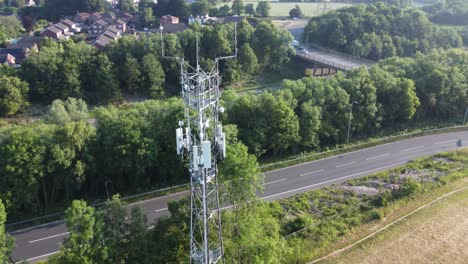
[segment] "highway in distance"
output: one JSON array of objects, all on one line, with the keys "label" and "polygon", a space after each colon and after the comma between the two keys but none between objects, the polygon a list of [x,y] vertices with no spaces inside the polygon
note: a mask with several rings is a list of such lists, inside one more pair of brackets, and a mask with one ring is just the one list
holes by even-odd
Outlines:
[{"label": "highway in distance", "polygon": [[[419,137],[385,144],[305,163],[271,171],[265,173],[265,186],[262,198],[268,201],[272,201],[333,184],[341,183],[351,179],[365,176],[380,171],[386,170],[400,166],[415,158],[432,155],[437,153],[456,149],[456,141],[462,138],[463,144],[468,144],[468,131],[460,131]],[[59,251],[61,241],[69,234],[63,221],[56,222],[25,229],[10,233],[16,238],[16,247],[13,254],[13,260],[18,261],[26,260],[32,263],[46,259]],[[182,192],[148,200],[129,205],[129,207],[140,206],[151,222],[159,216],[168,214],[167,203],[171,200],[179,199],[189,194],[189,190]]]}]

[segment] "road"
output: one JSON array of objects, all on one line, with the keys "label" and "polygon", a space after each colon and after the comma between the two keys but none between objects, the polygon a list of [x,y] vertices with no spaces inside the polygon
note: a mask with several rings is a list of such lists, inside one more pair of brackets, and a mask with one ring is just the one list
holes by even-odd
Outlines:
[{"label": "road", "polygon": [[334,51],[316,48],[310,47],[306,50],[297,52],[296,56],[305,60],[309,60],[321,63],[321,64],[333,67],[333,68],[346,71],[359,68],[362,66],[372,66],[373,62]]},{"label": "road", "polygon": [[[420,137],[394,142],[327,158],[272,171],[265,172],[265,189],[262,198],[268,201],[276,200],[329,185],[343,182],[349,179],[365,176],[380,171],[400,166],[413,159],[434,154],[442,151],[455,150],[457,139],[462,139],[464,144],[468,143],[468,131],[461,131]],[[58,251],[60,244],[68,234],[63,221],[47,224],[14,232],[12,234],[16,239],[16,248],[13,254],[14,261],[27,260],[32,263],[45,259]],[[152,222],[157,216],[168,215],[167,202],[185,196],[189,193],[187,191],[132,204],[131,207],[140,206]]]}]

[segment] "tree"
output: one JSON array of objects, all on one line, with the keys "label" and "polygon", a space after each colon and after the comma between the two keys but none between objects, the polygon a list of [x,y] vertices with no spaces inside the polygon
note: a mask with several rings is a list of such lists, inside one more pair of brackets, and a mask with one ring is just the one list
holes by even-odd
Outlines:
[{"label": "tree", "polygon": [[99,53],[90,63],[85,66],[85,74],[83,74],[83,86],[86,98],[92,102],[111,102],[118,101],[122,100],[122,94],[117,80],[114,73],[114,66],[105,53]]},{"label": "tree", "polygon": [[126,12],[136,12],[133,0],[119,0],[118,5],[118,7],[121,11]]},{"label": "tree", "polygon": [[243,70],[248,74],[252,74],[256,72],[257,72],[259,66],[258,65],[258,60],[255,54],[255,53],[248,43],[244,43],[246,44],[242,45],[239,51],[239,55],[238,60],[241,65]]},{"label": "tree", "polygon": [[153,54],[149,54],[144,56],[142,62],[142,66],[143,84],[145,92],[149,94],[151,98],[155,99],[160,98],[164,95],[164,88],[165,76],[164,72],[160,63],[157,59]]},{"label": "tree", "polygon": [[149,8],[145,8],[142,15],[141,14],[141,19],[140,23],[145,27],[149,27],[155,20],[155,18],[153,14],[153,9],[148,7]]},{"label": "tree", "polygon": [[219,8],[219,13],[217,13],[221,16],[228,16],[230,14],[231,10],[229,6],[227,5],[223,5],[223,6]]},{"label": "tree", "polygon": [[292,18],[302,18],[303,16],[302,10],[301,9],[299,5],[296,5],[295,8],[291,9],[289,12],[289,16]]},{"label": "tree", "polygon": [[103,237],[102,229],[104,225],[101,218],[97,217],[94,208],[90,207],[83,201],[73,201],[71,207],[66,210],[65,214],[66,224],[70,234],[63,244],[62,254],[60,256],[51,262],[54,263],[68,263],[72,264],[85,263],[104,263],[107,259],[107,248],[105,244],[105,237]]},{"label": "tree", "polygon": [[205,0],[198,0],[200,1],[192,2],[192,4],[190,6],[192,15],[200,15],[204,16],[204,15],[208,14],[208,13],[210,9],[210,3]]},{"label": "tree", "polygon": [[11,259],[11,255],[14,245],[14,240],[9,234],[5,232],[5,225],[7,217],[4,206],[1,199],[0,200],[0,263],[13,263],[13,260]]},{"label": "tree", "polygon": [[245,7],[242,0],[234,0],[232,4],[231,9],[234,15],[240,15],[245,12],[244,11]]},{"label": "tree", "polygon": [[248,3],[245,7],[245,13],[251,15],[249,16],[254,16],[256,14],[255,9],[255,7],[253,3]]},{"label": "tree", "polygon": [[256,14],[261,17],[268,17],[270,13],[271,7],[269,2],[267,1],[259,1],[256,8]]},{"label": "tree", "polygon": [[259,170],[256,157],[248,153],[248,148],[240,142],[237,142],[237,135],[230,135],[235,137],[234,141],[227,145],[226,159],[220,164],[220,179],[223,186],[225,187],[229,203],[233,205],[234,211],[237,213],[242,208],[256,203],[257,193],[263,189],[263,178]]},{"label": "tree", "polygon": [[68,98],[65,102],[59,99],[55,100],[52,104],[49,109],[49,114],[47,118],[49,122],[57,124],[64,125],[69,122],[75,121],[79,121],[84,120],[88,118],[88,109],[86,104],[83,100],[79,99],[72,98]]},{"label": "tree", "polygon": [[134,58],[131,54],[127,54],[126,56],[125,63],[123,69],[123,74],[122,78],[123,84],[123,90],[131,94],[135,94],[139,91],[140,87],[141,77],[140,65],[135,57]]},{"label": "tree", "polygon": [[28,84],[16,77],[0,77],[0,115],[6,116],[14,114],[22,108],[28,106],[27,96],[28,90],[29,92]]}]

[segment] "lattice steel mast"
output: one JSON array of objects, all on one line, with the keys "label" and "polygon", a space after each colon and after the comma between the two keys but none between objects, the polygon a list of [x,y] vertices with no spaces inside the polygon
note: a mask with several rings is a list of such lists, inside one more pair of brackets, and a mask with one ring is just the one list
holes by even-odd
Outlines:
[{"label": "lattice steel mast", "polygon": [[187,154],[190,161],[189,167],[191,187],[191,210],[190,249],[191,263],[204,264],[223,262],[223,245],[221,219],[217,174],[217,160],[225,157],[226,144],[222,126],[218,119],[218,114],[225,110],[219,106],[220,94],[219,86],[221,79],[219,73],[219,61],[237,57],[237,33],[235,24],[235,55],[216,58],[213,67],[209,73],[201,69],[199,62],[199,40],[197,34],[196,53],[196,66],[191,66],[184,58],[164,56],[164,41],[161,26],[161,41],[163,57],[173,59],[179,63],[181,72],[180,81],[182,88],[181,92],[184,103],[184,121],[179,121],[179,127],[176,131],[177,151],[179,155]]}]

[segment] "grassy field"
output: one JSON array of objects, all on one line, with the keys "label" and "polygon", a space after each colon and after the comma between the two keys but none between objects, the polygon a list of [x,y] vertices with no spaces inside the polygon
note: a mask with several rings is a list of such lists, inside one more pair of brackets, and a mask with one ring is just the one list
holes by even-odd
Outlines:
[{"label": "grassy field", "polygon": [[467,189],[444,199],[412,216],[405,221],[373,238],[359,245],[335,259],[330,259],[323,263],[362,263],[366,264],[375,263],[385,264],[396,263],[465,263],[468,258],[468,220],[468,189]]},{"label": "grassy field", "polygon": [[[284,17],[289,16],[289,11],[295,7],[295,5],[299,5],[305,16],[308,17],[319,15],[330,10],[333,10],[352,5],[353,4],[341,3],[327,3],[327,9],[324,10],[324,3],[312,3],[290,2],[279,2],[271,1],[271,7],[270,16],[275,17]],[[218,7],[222,6],[226,4],[230,6],[232,5],[232,1],[228,2],[224,2],[218,5]],[[243,1],[245,5],[249,3],[253,3],[256,6],[259,1]]]}]

